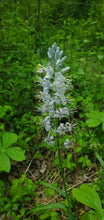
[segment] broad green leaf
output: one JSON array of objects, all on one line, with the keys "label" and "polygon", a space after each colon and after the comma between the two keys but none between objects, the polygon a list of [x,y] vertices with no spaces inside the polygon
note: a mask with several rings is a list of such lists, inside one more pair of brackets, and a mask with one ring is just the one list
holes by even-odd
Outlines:
[{"label": "broad green leaf", "polygon": [[0,171],[4,171],[9,172],[10,170],[11,164],[10,166],[10,161],[8,157],[5,153],[1,153],[0,156]]},{"label": "broad green leaf", "polygon": [[33,213],[35,213],[39,211],[50,209],[62,209],[60,208],[65,209],[66,208],[64,204],[60,203],[52,203],[50,204],[45,205],[41,206],[40,206],[37,208],[33,209]]},{"label": "broad green leaf", "polygon": [[96,118],[97,119],[90,119],[86,120],[86,125],[87,123],[88,127],[96,127],[97,126],[102,122]]},{"label": "broad green leaf", "polygon": [[21,148],[17,147],[11,147],[12,148],[8,148],[6,151],[6,152],[9,156],[11,158],[14,160],[19,161],[25,160],[25,154],[24,156],[25,150],[24,152]]},{"label": "broad green leaf", "polygon": [[80,187],[80,189],[74,189],[72,190],[73,194],[77,201],[83,204],[92,208],[96,211],[100,212],[102,209],[101,202],[97,192],[92,188],[85,184],[82,184]]},{"label": "broad green leaf", "polygon": [[3,139],[2,137],[3,143],[3,147],[6,148],[7,148],[13,144],[17,141],[17,135],[14,133],[5,132],[3,135]]},{"label": "broad green leaf", "polygon": [[86,116],[89,118],[97,119],[96,118],[99,120],[101,120],[101,116],[99,111],[95,110],[92,110],[88,113],[86,113]]},{"label": "broad green leaf", "polygon": [[101,112],[100,112],[96,110],[91,110],[90,113],[86,113],[86,116],[90,119],[86,120],[86,124],[90,127],[95,127],[99,125],[102,121],[101,120]]},{"label": "broad green leaf", "polygon": [[46,183],[42,181],[39,181],[40,183],[41,184],[54,190],[59,193],[59,194],[65,198],[66,198],[66,196],[65,192],[64,192],[58,188],[54,186],[53,186],[50,184]]}]

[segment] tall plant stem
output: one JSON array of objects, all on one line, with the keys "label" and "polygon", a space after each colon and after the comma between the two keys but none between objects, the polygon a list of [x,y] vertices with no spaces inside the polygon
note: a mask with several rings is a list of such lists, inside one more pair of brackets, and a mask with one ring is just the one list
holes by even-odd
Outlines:
[{"label": "tall plant stem", "polygon": [[70,204],[71,200],[67,192],[67,187],[66,186],[64,174],[64,170],[62,165],[62,161],[60,151],[59,136],[58,132],[57,134],[57,140],[58,154],[60,164],[61,170],[61,174],[63,181],[64,188],[66,196],[66,198],[68,202],[68,209],[67,207],[68,219],[70,220],[74,220],[74,218],[71,208]]}]

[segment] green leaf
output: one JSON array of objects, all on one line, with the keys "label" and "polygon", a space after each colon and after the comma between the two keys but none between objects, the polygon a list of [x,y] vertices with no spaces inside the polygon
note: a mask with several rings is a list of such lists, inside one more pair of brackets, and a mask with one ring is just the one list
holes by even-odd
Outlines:
[{"label": "green leaf", "polygon": [[6,152],[9,156],[10,157],[14,160],[19,161],[25,160],[25,154],[24,156],[25,150],[24,152],[21,148],[17,147],[10,147],[12,148],[8,148],[6,151]]},{"label": "green leaf", "polygon": [[7,148],[13,144],[17,141],[17,135],[14,133],[5,132],[3,135],[3,139],[2,137],[3,143],[3,147],[6,148]]},{"label": "green leaf", "polygon": [[104,55],[99,55],[97,56],[99,60],[100,60],[104,59]]},{"label": "green leaf", "polygon": [[91,214],[88,212],[86,213],[82,216],[80,220],[95,220],[96,218],[96,212],[95,215]]},{"label": "green leaf", "polygon": [[58,188],[50,184],[46,183],[42,181],[39,181],[39,183],[54,190],[64,197],[65,199],[66,197],[66,196],[65,192],[64,192]]},{"label": "green leaf", "polygon": [[0,106],[0,118],[1,118],[5,115],[8,110],[11,110],[11,107],[9,106],[3,106],[5,107]]},{"label": "green leaf", "polygon": [[6,154],[5,153],[1,153],[0,156],[0,171],[4,171],[9,172],[10,170],[11,165],[10,164],[10,160]]},{"label": "green leaf", "polygon": [[89,126],[87,127],[95,127],[97,126],[102,122],[97,119],[89,119],[85,121],[87,122],[85,123]]},{"label": "green leaf", "polygon": [[35,213],[39,211],[50,209],[65,209],[66,208],[64,204],[60,203],[52,203],[50,204],[44,205],[37,208],[33,209],[33,213]]},{"label": "green leaf", "polygon": [[72,192],[77,201],[83,204],[92,208],[96,211],[101,212],[102,208],[100,199],[97,192],[92,188],[85,184],[82,184],[80,187],[80,189],[73,189]]},{"label": "green leaf", "polygon": [[96,110],[91,110],[90,113],[86,113],[86,116],[89,118],[97,119],[96,118],[99,120],[100,120],[101,115],[100,117],[100,112]]},{"label": "green leaf", "polygon": [[95,127],[99,125],[102,121],[101,120],[101,113],[100,112],[95,110],[91,110],[90,113],[86,113],[86,116],[90,119],[86,120],[86,124],[90,127]]},{"label": "green leaf", "polygon": [[104,162],[102,158],[98,153],[99,152],[95,152],[95,154],[100,163],[103,168],[104,168]]}]

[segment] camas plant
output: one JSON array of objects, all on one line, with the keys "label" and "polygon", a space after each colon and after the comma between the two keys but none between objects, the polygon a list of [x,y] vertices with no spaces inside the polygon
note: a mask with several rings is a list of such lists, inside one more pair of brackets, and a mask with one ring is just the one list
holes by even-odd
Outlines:
[{"label": "camas plant", "polygon": [[[57,47],[56,43],[54,43],[51,48],[48,49],[48,53],[49,63],[47,67],[45,68],[41,65],[39,64],[37,73],[41,73],[45,72],[45,75],[43,79],[39,77],[39,82],[43,89],[38,95],[38,98],[43,100],[41,101],[43,101],[41,106],[40,109],[45,117],[43,121],[42,122],[45,128],[48,133],[48,137],[44,140],[50,145],[53,145],[55,141],[54,137],[50,134],[52,133],[62,135],[66,133],[67,132],[71,132],[74,126],[73,122],[69,123],[69,122],[59,124],[59,120],[61,121],[62,118],[69,118],[69,113],[73,112],[72,107],[72,100],[70,97],[66,97],[65,94],[67,90],[69,90],[71,82],[71,78],[63,76],[63,73],[68,71],[71,68],[67,67],[62,69],[62,65],[66,58],[66,56],[65,55],[62,59],[63,51],[59,51],[59,47]],[[67,139],[65,145],[69,143]],[[68,107],[66,107],[67,105],[68,103]]]},{"label": "camas plant", "polygon": [[[38,66],[38,73],[43,73],[45,74],[43,78],[39,77],[39,83],[42,88],[42,91],[37,94],[38,98],[43,101],[40,107],[40,110],[44,116],[44,120],[42,122],[48,134],[44,141],[48,143],[48,145],[52,146],[56,143],[58,151],[59,158],[61,169],[64,187],[66,194],[66,198],[68,201],[69,206],[67,212],[68,210],[68,216],[70,220],[75,218],[73,216],[71,208],[70,199],[70,198],[67,193],[62,164],[60,152],[60,135],[61,137],[67,133],[71,132],[74,126],[74,123],[69,121],[66,122],[66,118],[70,119],[70,114],[73,110],[72,105],[72,100],[68,93],[68,95],[67,96],[67,91],[69,90],[71,86],[71,82],[70,78],[63,75],[63,73],[67,72],[70,68],[69,67],[63,68],[62,67],[63,63],[66,59],[66,56],[62,57],[63,53],[59,48],[56,43],[54,43],[51,48],[48,49],[48,55],[49,63],[46,68],[40,64]],[[65,147],[69,147],[67,146],[70,145],[70,140],[66,138],[65,144],[64,142]],[[65,123],[63,122],[62,124],[62,121],[65,117]]]}]

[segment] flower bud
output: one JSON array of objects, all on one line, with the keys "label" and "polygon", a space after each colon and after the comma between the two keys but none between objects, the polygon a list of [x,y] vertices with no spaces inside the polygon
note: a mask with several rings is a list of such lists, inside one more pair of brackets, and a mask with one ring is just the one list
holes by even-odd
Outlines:
[{"label": "flower bud", "polygon": [[57,46],[55,41],[52,46],[52,51],[54,54]]},{"label": "flower bud", "polygon": [[56,67],[56,71],[59,71],[62,66],[62,64],[58,64]]},{"label": "flower bud", "polygon": [[51,66],[53,67],[53,62],[52,55],[51,57],[49,51],[48,53],[48,58]]},{"label": "flower bud", "polygon": [[65,67],[67,68],[63,68],[61,71],[61,73],[63,73],[69,70],[71,68],[69,67]]},{"label": "flower bud", "polygon": [[60,59],[61,58],[63,54],[63,51],[64,50],[60,51],[58,55],[58,59]]},{"label": "flower bud", "polygon": [[58,58],[59,51],[59,47],[57,47],[55,55],[55,60],[59,59]]},{"label": "flower bud", "polygon": [[65,56],[59,61],[62,63],[66,60],[66,56]]},{"label": "flower bud", "polygon": [[51,47],[50,49],[49,47],[48,51],[51,57],[53,55]]}]

